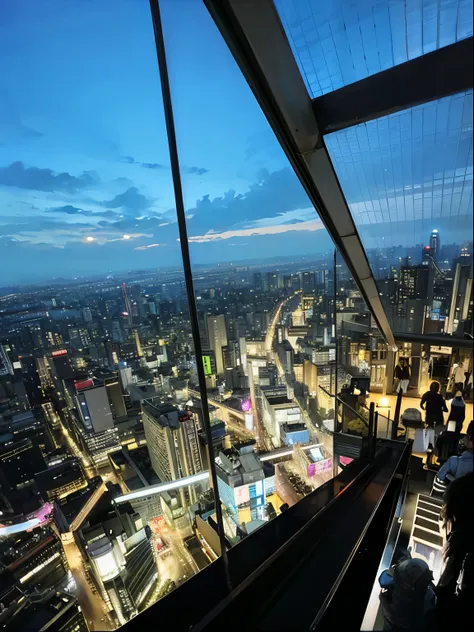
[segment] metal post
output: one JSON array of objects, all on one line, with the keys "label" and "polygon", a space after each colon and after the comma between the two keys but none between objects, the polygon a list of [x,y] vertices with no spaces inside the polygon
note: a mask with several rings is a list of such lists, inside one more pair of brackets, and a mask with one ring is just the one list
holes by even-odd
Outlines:
[{"label": "metal post", "polygon": [[152,17],[162,93],[165,118],[175,199],[180,242],[188,303],[201,399],[203,424],[211,458],[209,464],[212,486],[214,491],[216,514],[222,556],[228,589],[232,588],[230,578],[221,504],[219,499],[217,475],[213,453],[213,446],[204,369],[197,311],[194,292],[188,240],[178,152],[167,63],[161,17],[158,0],[150,0],[150,8]]},{"label": "metal post", "polygon": [[378,427],[378,420],[379,414],[377,410],[374,415],[373,435],[373,439],[371,448],[372,454],[371,458],[373,459],[375,458],[376,450],[377,437]]},{"label": "metal post", "polygon": [[372,460],[373,431],[374,429],[375,405],[374,401],[370,403],[369,411],[368,434],[368,452],[370,460]]},{"label": "metal post", "polygon": [[335,396],[334,408],[335,420],[335,429],[337,428],[338,414],[338,368],[339,356],[338,347],[337,324],[337,304],[336,300],[337,296],[337,280],[336,276],[337,268],[337,251],[335,248],[334,253],[334,259],[333,257],[334,265],[333,279],[334,287],[334,306],[333,310],[335,341],[335,386],[333,392]]},{"label": "metal post", "polygon": [[401,409],[401,406],[403,394],[401,387],[397,396],[394,417],[392,424],[392,428],[391,439],[396,441],[398,434],[398,428]]}]

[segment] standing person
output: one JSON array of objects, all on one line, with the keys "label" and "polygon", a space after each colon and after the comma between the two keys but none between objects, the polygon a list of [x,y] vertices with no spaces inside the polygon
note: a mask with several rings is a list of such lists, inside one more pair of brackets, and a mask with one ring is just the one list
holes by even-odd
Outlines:
[{"label": "standing person", "polygon": [[472,472],[454,480],[448,487],[444,497],[444,504],[441,514],[446,532],[446,543],[443,550],[444,568],[436,589],[437,601],[433,621],[435,630],[462,630],[465,624],[466,613],[470,610],[474,596],[473,574],[474,562],[474,541],[472,535],[474,531],[474,504],[472,500],[474,493],[474,473]]},{"label": "standing person", "polygon": [[402,358],[401,357],[395,370],[395,376],[397,380],[396,391],[400,393],[400,388],[404,394],[407,392],[410,378],[410,370],[409,365],[407,360]]},{"label": "standing person", "polygon": [[457,391],[454,398],[451,401],[451,408],[448,419],[448,426],[450,421],[454,421],[456,423],[455,432],[459,434],[461,433],[466,412],[466,407],[462,392],[461,391]]},{"label": "standing person", "polygon": [[453,373],[454,386],[453,391],[461,390],[462,391],[464,387],[465,377],[465,372],[464,365],[461,360],[455,367]]},{"label": "standing person", "polygon": [[421,409],[426,411],[425,421],[428,427],[435,429],[435,434],[437,434],[437,425],[439,431],[439,428],[444,425],[444,417],[443,413],[448,411],[445,400],[439,392],[440,388],[440,384],[437,382],[432,382],[429,391],[425,392],[422,397],[420,405]]}]

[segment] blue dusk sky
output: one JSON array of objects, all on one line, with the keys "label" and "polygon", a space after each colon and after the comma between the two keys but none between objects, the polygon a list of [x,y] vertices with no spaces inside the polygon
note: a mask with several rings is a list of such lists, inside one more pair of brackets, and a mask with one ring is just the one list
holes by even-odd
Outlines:
[{"label": "blue dusk sky", "polygon": [[[0,284],[34,282],[58,276],[70,277],[180,264],[181,259],[159,78],[148,0],[18,0],[1,4],[0,31]],[[192,259],[195,264],[297,254],[319,254],[331,248],[331,241],[287,161],[259,107],[201,0],[160,0],[162,11]],[[366,246],[418,243],[435,227],[444,232],[444,242],[465,240],[467,221],[472,216],[472,94],[463,94],[328,137],[327,145]],[[421,187],[421,207],[415,190]],[[433,160],[441,148],[443,159]]]}]

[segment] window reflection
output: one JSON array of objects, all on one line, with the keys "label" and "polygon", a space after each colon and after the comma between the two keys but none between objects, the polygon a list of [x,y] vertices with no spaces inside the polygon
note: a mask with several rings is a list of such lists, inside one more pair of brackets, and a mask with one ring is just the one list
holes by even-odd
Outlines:
[{"label": "window reflection", "polygon": [[472,36],[472,0],[461,0],[440,3],[436,0],[429,0],[422,3],[408,3],[385,0],[381,1],[365,0],[356,3],[345,0],[331,0],[323,4],[317,0],[275,0],[275,4],[310,95],[316,97],[466,38]]},{"label": "window reflection", "polygon": [[462,335],[472,330],[472,181],[473,174],[472,143],[472,92],[467,92],[426,104],[327,136],[326,143],[377,282],[383,305],[395,333]]}]

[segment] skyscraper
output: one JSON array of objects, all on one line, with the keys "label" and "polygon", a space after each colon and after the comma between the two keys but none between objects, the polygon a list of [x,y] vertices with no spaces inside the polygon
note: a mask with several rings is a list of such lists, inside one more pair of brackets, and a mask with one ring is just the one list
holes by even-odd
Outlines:
[{"label": "skyscraper", "polygon": [[[152,467],[162,482],[170,481],[193,475],[203,470],[197,427],[192,413],[188,411],[179,411],[176,407],[151,400],[143,400],[142,404],[143,422]],[[194,495],[194,488],[190,488],[190,494]]]},{"label": "skyscraper", "polygon": [[225,317],[224,315],[219,315],[215,316],[207,316],[207,327],[209,339],[209,345],[211,350],[214,351],[216,366],[216,372],[219,377],[223,377],[225,372],[223,353],[223,347],[227,346],[227,335]]},{"label": "skyscraper", "polygon": [[432,231],[430,238],[430,244],[429,244],[431,252],[431,255],[436,262],[440,251],[440,238],[439,233],[437,229],[436,229]]}]

